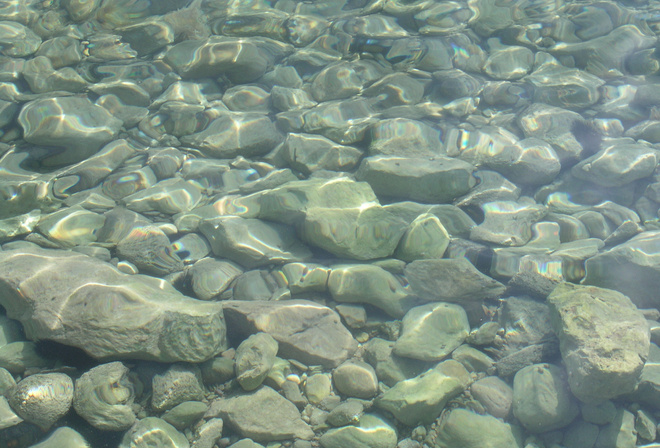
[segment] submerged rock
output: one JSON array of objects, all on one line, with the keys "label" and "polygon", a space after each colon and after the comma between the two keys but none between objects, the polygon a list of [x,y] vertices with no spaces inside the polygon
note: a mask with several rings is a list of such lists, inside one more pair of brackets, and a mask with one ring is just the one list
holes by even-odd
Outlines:
[{"label": "submerged rock", "polygon": [[397,434],[395,428],[384,419],[376,415],[370,414],[366,414],[361,417],[358,425],[350,425],[339,428],[331,429],[321,436],[319,442],[323,448],[344,448],[350,446],[359,446],[379,448],[395,448],[397,445]]},{"label": "submerged rock", "polygon": [[73,398],[73,382],[69,376],[61,373],[33,374],[23,379],[7,392],[7,399],[12,408],[25,420],[38,426],[45,431],[68,412],[71,406]]},{"label": "submerged rock", "polygon": [[376,401],[376,406],[392,413],[396,419],[407,425],[413,426],[423,423],[430,423],[438,417],[449,400],[463,392],[469,383],[469,373],[461,364],[453,360],[447,360],[416,377],[399,382],[380,396]]},{"label": "submerged rock", "polygon": [[396,355],[423,361],[439,361],[445,358],[465,340],[469,332],[469,323],[464,309],[457,305],[442,302],[440,303],[431,303],[410,309],[403,318],[401,335],[394,344],[393,350]]},{"label": "submerged rock", "polygon": [[93,426],[99,429],[107,431],[119,431],[129,429],[134,423],[137,417],[131,407],[135,398],[134,385],[128,377],[129,369],[120,362],[113,362],[95,367],[86,372],[76,380],[73,401],[73,406],[77,413]]},{"label": "submerged rock", "polygon": [[167,283],[151,277],[124,274],[108,263],[75,252],[29,248],[0,252],[0,302],[10,317],[20,320],[29,339],[47,339],[80,348],[98,359],[123,357],[171,362],[176,361],[201,362],[222,351],[226,346],[224,323],[221,304],[197,301],[184,296]]},{"label": "submerged rock", "polygon": [[364,158],[356,174],[358,180],[368,182],[376,193],[387,197],[402,198],[417,201],[433,203],[447,203],[466,193],[476,184],[476,180],[472,177],[474,166],[460,160],[441,156],[430,158],[389,156],[382,155]]},{"label": "submerged rock", "polygon": [[505,291],[505,287],[499,282],[481,273],[466,258],[454,258],[450,259],[440,259],[418,260],[408,264],[405,269],[405,274],[413,291],[425,301],[438,301],[457,302],[482,300],[488,298],[495,298],[499,296]]},{"label": "submerged rock", "polygon": [[190,444],[184,435],[178,431],[171,425],[162,419],[154,417],[146,417],[135,423],[125,434],[118,448],[130,448],[140,446],[156,446],[166,448],[189,448]]},{"label": "submerged rock", "polygon": [[25,140],[32,144],[63,147],[62,151],[53,152],[53,156],[47,158],[45,163],[52,166],[65,165],[81,161],[97,152],[104,144],[108,143],[116,138],[122,123],[105,109],[92,103],[89,99],[78,97],[59,97],[39,99],[25,104],[19,114],[18,121],[23,129]]},{"label": "submerged rock", "polygon": [[480,415],[465,409],[454,409],[441,422],[436,432],[435,447],[440,448],[453,448],[459,446],[465,448],[481,448],[485,446],[493,448],[522,448],[522,442],[515,428],[511,425],[488,415]]},{"label": "submerged rock", "polygon": [[597,286],[616,290],[626,295],[639,307],[660,307],[660,298],[657,293],[660,287],[660,231],[654,230],[644,232],[621,244],[587,259],[585,266],[586,275],[583,280],[584,284]]},{"label": "submerged rock", "polygon": [[578,415],[579,411],[577,404],[570,392],[565,373],[561,368],[551,364],[538,364],[523,368],[515,374],[513,385],[513,412],[516,417],[527,430],[533,433],[540,433],[567,426]]},{"label": "submerged rock", "polygon": [[225,301],[223,305],[230,333],[240,337],[246,337],[251,334],[259,332],[267,333],[278,342],[280,356],[293,358],[308,364],[319,364],[329,367],[337,366],[353,354],[357,347],[357,343],[349,332],[341,323],[338,315],[329,308],[310,301],[302,300],[287,300],[283,301],[269,302],[257,301],[253,302]]},{"label": "submerged rock", "polygon": [[633,391],[649,355],[650,337],[648,326],[642,314],[627,297],[615,291],[591,286],[581,286],[563,282],[547,297],[552,315],[552,325],[559,339],[561,352],[568,374],[568,381],[574,395],[583,401],[589,403],[617,397]]},{"label": "submerged rock", "polygon": [[296,406],[271,388],[265,386],[252,393],[242,395],[229,398],[223,398],[212,401],[210,408],[205,417],[219,417],[226,421],[244,437],[248,437],[256,441],[265,442],[290,439],[294,437],[309,440],[315,435],[312,430],[302,419]]}]

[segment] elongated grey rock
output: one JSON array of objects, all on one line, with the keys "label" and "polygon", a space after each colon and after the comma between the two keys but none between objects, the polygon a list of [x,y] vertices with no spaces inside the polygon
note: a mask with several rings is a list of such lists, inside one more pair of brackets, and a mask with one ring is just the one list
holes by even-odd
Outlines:
[{"label": "elongated grey rock", "polygon": [[452,259],[439,259],[417,260],[407,265],[405,269],[405,274],[413,291],[426,301],[445,301],[450,302],[473,301],[497,297],[504,293],[505,287],[499,282],[481,273],[466,258],[454,258]]},{"label": "elongated grey rock", "polygon": [[177,361],[200,362],[210,358],[226,348],[226,336],[221,304],[198,301],[182,295],[169,284],[158,279],[140,275],[125,275],[113,266],[100,260],[75,252],[25,247],[19,249],[0,252],[0,303],[7,311],[8,316],[22,323],[27,337],[32,340],[50,340],[80,348],[97,359],[116,358],[129,358],[173,362]]}]

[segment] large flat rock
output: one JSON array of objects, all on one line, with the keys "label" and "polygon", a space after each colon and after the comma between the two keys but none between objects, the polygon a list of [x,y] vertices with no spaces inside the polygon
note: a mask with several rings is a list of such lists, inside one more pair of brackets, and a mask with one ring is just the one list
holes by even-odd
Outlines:
[{"label": "large flat rock", "polygon": [[71,251],[23,247],[15,250],[0,252],[0,303],[6,310],[8,316],[22,323],[27,337],[32,340],[49,340],[80,348],[97,359],[126,358],[153,360],[164,362],[200,362],[210,358],[226,348],[226,332],[221,304],[200,301],[184,296],[168,283],[148,276],[123,274],[111,265],[95,258]]},{"label": "large flat rock", "polygon": [[352,355],[357,347],[357,343],[350,333],[342,324],[338,314],[329,308],[314,302],[305,300],[271,301],[223,301],[225,314],[230,334],[243,338],[258,332],[263,332],[272,336],[279,344],[279,357],[293,358],[307,364],[335,367]]}]

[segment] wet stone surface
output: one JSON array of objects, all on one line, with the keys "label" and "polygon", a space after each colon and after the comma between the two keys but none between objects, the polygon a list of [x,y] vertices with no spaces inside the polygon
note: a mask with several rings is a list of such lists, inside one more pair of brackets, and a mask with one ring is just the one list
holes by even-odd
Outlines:
[{"label": "wet stone surface", "polygon": [[660,416],[660,113],[657,0],[532,2],[399,0],[266,1],[212,0],[5,0],[0,3],[0,447],[15,448],[258,448],[613,448],[657,447]]}]

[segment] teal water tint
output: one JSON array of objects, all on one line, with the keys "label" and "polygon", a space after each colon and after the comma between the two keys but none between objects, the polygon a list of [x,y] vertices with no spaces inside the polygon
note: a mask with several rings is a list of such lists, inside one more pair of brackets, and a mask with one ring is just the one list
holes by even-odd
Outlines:
[{"label": "teal water tint", "polygon": [[627,448],[660,446],[660,111],[659,5],[653,0],[575,2],[564,0],[0,0],[0,306],[0,448],[256,447],[333,448]]}]

